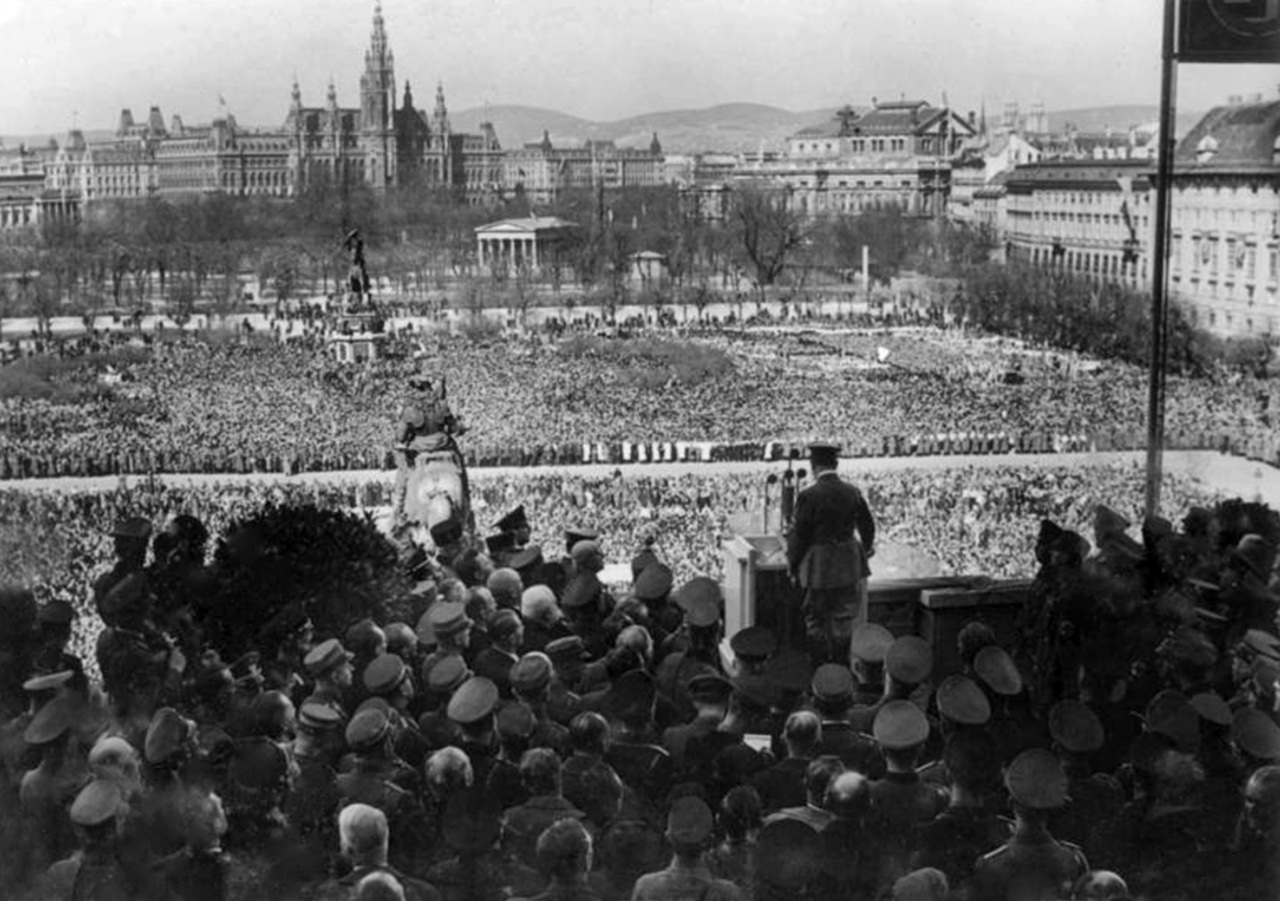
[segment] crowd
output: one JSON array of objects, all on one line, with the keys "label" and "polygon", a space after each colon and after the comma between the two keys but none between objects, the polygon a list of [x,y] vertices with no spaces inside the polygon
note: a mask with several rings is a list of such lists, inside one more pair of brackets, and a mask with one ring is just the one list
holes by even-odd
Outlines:
[{"label": "crowd", "polygon": [[[467,420],[473,437],[464,447],[473,464],[579,462],[587,447],[606,446],[605,459],[621,461],[625,443],[694,442],[717,447],[711,458],[757,455],[767,441],[836,440],[874,454],[923,453],[931,435],[981,436],[999,450],[1141,446],[1144,435],[1147,378],[1138,367],[1084,360],[945,330],[792,333],[748,328],[741,331],[702,331],[686,343],[687,355],[711,354],[731,364],[706,370],[624,353],[625,338],[582,353],[579,344],[540,333],[502,336],[483,343],[435,332],[398,338],[406,348],[426,347],[426,365],[447,376],[453,409]],[[189,336],[150,341],[149,352],[124,360],[108,389],[82,393],[72,400],[7,396],[0,400],[0,477],[166,472],[309,471],[390,467],[392,426],[408,374],[423,363],[406,354],[359,369],[341,365],[309,343],[290,345],[264,339],[212,342]],[[1274,461],[1280,452],[1271,411],[1280,407],[1280,391],[1273,381],[1219,376],[1169,381],[1166,427],[1172,447],[1223,447]],[[73,376],[94,385],[101,373],[90,368]]]},{"label": "crowd", "polygon": [[[40,540],[88,526],[68,547],[89,583],[68,599],[33,581],[0,591],[0,884],[17,899],[485,899],[608,901],[780,899],[1271,899],[1280,881],[1280,649],[1276,563],[1280,516],[1256,504],[1208,504],[1187,485],[1171,486],[1168,516],[1132,525],[1134,471],[1112,466],[1087,475],[1071,468],[1003,477],[998,471],[878,476],[860,483],[883,529],[939,551],[967,550],[1033,576],[1014,630],[971,619],[948,649],[871,622],[858,626],[839,660],[818,665],[759,626],[735,632],[721,654],[724,608],[710,535],[754,503],[756,487],[739,477],[628,480],[533,476],[476,480],[483,525],[522,504],[530,533],[493,545],[465,538],[431,553],[396,553],[410,591],[381,615],[336,622],[306,600],[279,601],[290,578],[260,532],[225,530],[263,504],[280,511],[381,502],[385,485],[226,486],[180,491],[157,484],[101,494],[3,494],[5,523],[26,522]],[[609,562],[624,562],[630,577],[610,587],[599,578]],[[254,607],[228,603],[250,590]]]}]

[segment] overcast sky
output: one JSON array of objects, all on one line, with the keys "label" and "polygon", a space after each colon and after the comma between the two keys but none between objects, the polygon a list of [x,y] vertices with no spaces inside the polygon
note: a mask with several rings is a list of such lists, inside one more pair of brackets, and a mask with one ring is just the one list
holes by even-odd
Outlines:
[{"label": "overcast sky", "polygon": [[[905,95],[940,102],[944,90],[956,108],[998,110],[1003,101],[1042,99],[1050,110],[1127,103],[1154,103],[1158,100],[1159,0],[734,0],[385,0],[383,6],[399,84],[411,79],[418,107],[430,107],[436,80],[443,80],[452,110],[492,103],[542,106],[590,119],[609,120],[646,112],[745,101],[803,110]],[[242,124],[278,125],[286,114],[292,77],[298,75],[305,103],[320,105],[331,76],[343,105],[357,106],[359,79],[371,26],[373,0],[0,0],[0,134],[62,133],[76,120],[85,128],[112,128],[122,106],[141,119],[152,104],[189,122],[206,122],[218,113],[219,95]],[[1277,95],[1280,66],[1181,66],[1179,108],[1205,110],[1233,93]]]}]

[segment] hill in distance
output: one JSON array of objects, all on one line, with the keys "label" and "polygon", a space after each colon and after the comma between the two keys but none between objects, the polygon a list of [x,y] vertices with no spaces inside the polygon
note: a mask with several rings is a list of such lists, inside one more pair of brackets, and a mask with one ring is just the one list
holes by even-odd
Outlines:
[{"label": "hill in distance", "polygon": [[[545,129],[556,146],[576,146],[588,140],[612,140],[622,147],[647,147],[655,131],[666,153],[683,154],[716,151],[736,153],[784,149],[786,138],[805,127],[831,121],[836,108],[794,111],[757,103],[728,103],[705,108],[659,111],[606,122],[592,121],[550,109],[516,105],[497,105],[460,110],[451,115],[454,130],[474,134],[484,120],[492,121],[503,148],[512,149],[540,141]],[[1158,120],[1157,105],[1121,105],[1055,111],[1048,114],[1050,129],[1058,133],[1071,123],[1082,133],[1104,132],[1108,127],[1121,134],[1132,126],[1150,125]],[[13,149],[25,142],[30,148],[46,145],[50,135],[4,136],[4,147]],[[1203,115],[1197,111],[1182,111],[1177,116],[1176,134],[1185,134]],[[85,130],[87,140],[110,140],[112,129]],[[61,142],[66,134],[53,135]],[[988,122],[996,117],[988,110]]]}]

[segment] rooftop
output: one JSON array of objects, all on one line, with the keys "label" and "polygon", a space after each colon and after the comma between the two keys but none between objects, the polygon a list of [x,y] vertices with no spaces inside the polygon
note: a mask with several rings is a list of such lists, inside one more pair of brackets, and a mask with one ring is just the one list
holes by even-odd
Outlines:
[{"label": "rooftop", "polygon": [[1217,107],[1206,114],[1178,144],[1175,154],[1175,162],[1179,172],[1210,170],[1279,170],[1280,164],[1280,99],[1272,102],[1239,104]]}]

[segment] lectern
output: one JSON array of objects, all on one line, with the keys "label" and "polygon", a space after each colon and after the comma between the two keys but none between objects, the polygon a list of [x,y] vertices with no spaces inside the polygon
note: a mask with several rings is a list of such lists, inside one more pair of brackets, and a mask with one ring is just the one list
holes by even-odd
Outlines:
[{"label": "lectern", "polygon": [[731,636],[746,626],[759,625],[769,628],[778,638],[783,647],[805,648],[803,618],[801,610],[802,590],[791,582],[788,576],[785,539],[778,535],[735,535],[722,544],[724,556],[725,636]]}]

